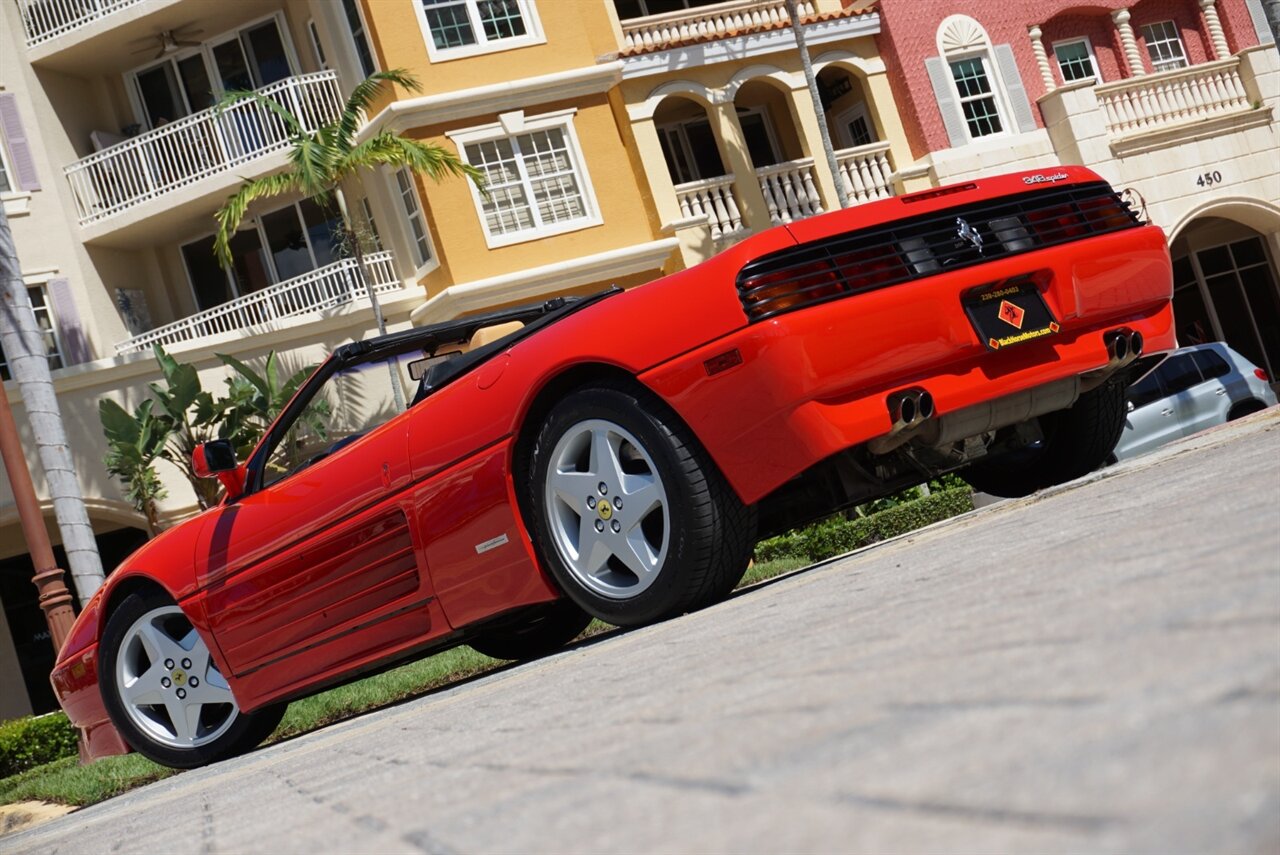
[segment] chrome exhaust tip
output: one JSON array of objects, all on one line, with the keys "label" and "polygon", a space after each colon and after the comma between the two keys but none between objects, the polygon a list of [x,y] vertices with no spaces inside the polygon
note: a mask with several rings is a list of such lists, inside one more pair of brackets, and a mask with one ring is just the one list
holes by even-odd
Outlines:
[{"label": "chrome exhaust tip", "polygon": [[891,419],[895,428],[901,428],[909,426],[915,422],[918,416],[917,395],[913,392],[909,391],[895,395],[891,398],[889,406]]},{"label": "chrome exhaust tip", "polygon": [[1144,338],[1141,332],[1133,331],[1129,337],[1129,351],[1131,359],[1136,359],[1142,356],[1144,351]]},{"label": "chrome exhaust tip", "polygon": [[933,417],[935,410],[932,394],[927,391],[922,390],[919,394],[917,402],[917,409],[919,420],[924,421]]}]

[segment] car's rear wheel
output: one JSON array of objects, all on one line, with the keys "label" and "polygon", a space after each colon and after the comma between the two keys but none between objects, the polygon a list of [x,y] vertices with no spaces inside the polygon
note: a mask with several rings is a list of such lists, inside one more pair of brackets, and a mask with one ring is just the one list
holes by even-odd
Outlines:
[{"label": "car's rear wheel", "polygon": [[709,604],[731,588],[744,571],[752,537],[752,517],[687,428],[663,403],[650,395],[620,387],[588,387],[571,394],[550,410],[534,444],[529,498],[540,556],[565,593],[589,614],[616,625],[640,625]]},{"label": "car's rear wheel", "polygon": [[250,750],[272,732],[284,713],[284,704],[249,713],[242,712],[206,645],[181,608],[157,592],[130,594],[109,617],[102,637],[98,667],[99,682],[105,706],[115,726],[134,749],[158,763],[177,768],[192,768]]},{"label": "car's rear wheel", "polygon": [[1248,415],[1261,411],[1266,408],[1265,404],[1255,399],[1251,399],[1239,403],[1233,406],[1228,415],[1228,421],[1233,421]]},{"label": "car's rear wheel", "polygon": [[1069,481],[1089,473],[1103,465],[1112,454],[1123,430],[1125,420],[1124,385],[1119,379],[1113,379],[1099,387],[1081,395],[1072,407],[1042,416],[1040,422],[1045,439],[1035,446],[1011,452],[971,465],[960,473],[976,490],[1003,497],[1022,497],[1040,489]]},{"label": "car's rear wheel", "polygon": [[579,635],[591,621],[591,617],[571,600],[561,599],[553,603],[536,606],[524,612],[516,623],[485,630],[467,643],[480,654],[503,660],[527,660],[541,657],[561,648]]}]

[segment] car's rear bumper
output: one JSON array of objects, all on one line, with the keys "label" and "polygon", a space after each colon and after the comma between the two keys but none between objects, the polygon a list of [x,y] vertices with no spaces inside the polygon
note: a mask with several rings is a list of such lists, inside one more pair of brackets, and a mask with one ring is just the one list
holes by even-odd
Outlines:
[{"label": "car's rear bumper", "polygon": [[[1104,334],[1121,326],[1143,333],[1148,353],[1175,347],[1171,306],[1172,276],[1166,241],[1160,228],[1147,226],[996,261],[793,312],[749,326],[645,373],[641,379],[670,402],[690,424],[744,501],[755,502],[806,468],[841,450],[888,433],[892,426],[886,399],[890,392],[910,386],[929,390],[939,416],[1103,367],[1109,359]],[[976,288],[1031,275],[1060,327],[1056,334],[992,352],[980,340],[962,306],[961,297]],[[742,357],[739,365],[712,375],[706,361],[734,349]]]},{"label": "car's rear bumper", "polygon": [[97,677],[97,645],[93,644],[60,660],[51,673],[51,681],[55,694],[71,722],[83,733],[83,749],[88,759],[95,760],[103,757],[128,753],[131,749],[111,723],[102,700]]}]

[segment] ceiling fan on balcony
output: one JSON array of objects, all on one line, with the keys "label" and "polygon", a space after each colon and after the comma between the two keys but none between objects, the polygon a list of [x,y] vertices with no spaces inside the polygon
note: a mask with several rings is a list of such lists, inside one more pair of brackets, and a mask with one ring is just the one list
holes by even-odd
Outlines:
[{"label": "ceiling fan on balcony", "polygon": [[153,58],[158,59],[175,52],[184,47],[193,47],[201,45],[200,41],[191,41],[191,37],[199,35],[204,31],[200,28],[195,26],[193,21],[174,28],[160,31],[152,35],[132,40],[132,44],[140,44],[145,46],[131,51],[135,54],[146,53],[156,50]]}]

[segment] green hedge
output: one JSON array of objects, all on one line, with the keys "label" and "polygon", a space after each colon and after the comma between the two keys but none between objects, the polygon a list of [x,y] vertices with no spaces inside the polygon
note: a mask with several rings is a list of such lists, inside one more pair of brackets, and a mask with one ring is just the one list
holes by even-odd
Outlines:
[{"label": "green hedge", "polygon": [[762,541],[756,546],[755,561],[760,562],[789,558],[800,558],[809,561],[818,561],[914,530],[973,509],[971,491],[966,487],[942,491],[880,511],[869,516],[853,519],[833,518],[806,528]]},{"label": "green hedge", "polygon": [[69,756],[76,756],[78,752],[78,733],[63,713],[58,712],[38,717],[27,717],[0,724],[0,778],[5,778],[25,770]]}]

